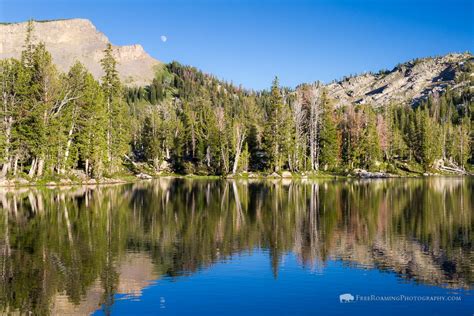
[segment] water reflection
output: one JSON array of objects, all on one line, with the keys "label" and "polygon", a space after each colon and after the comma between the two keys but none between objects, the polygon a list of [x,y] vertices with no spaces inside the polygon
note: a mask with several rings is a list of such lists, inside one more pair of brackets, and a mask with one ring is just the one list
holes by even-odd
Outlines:
[{"label": "water reflection", "polygon": [[430,179],[359,181],[216,181],[169,179],[114,186],[66,187],[55,189],[0,189],[0,279],[0,311],[6,313],[17,311],[39,314],[85,314],[101,308],[107,313],[120,293],[125,297],[139,299],[143,288],[160,278],[176,278],[191,274],[237,253],[260,249],[268,250],[273,274],[277,278],[282,256],[292,251],[302,266],[323,272],[327,260],[339,260],[348,265],[389,271],[398,274],[403,280],[449,288],[471,289],[474,282],[472,233],[474,201],[474,180],[467,178],[434,178]]}]

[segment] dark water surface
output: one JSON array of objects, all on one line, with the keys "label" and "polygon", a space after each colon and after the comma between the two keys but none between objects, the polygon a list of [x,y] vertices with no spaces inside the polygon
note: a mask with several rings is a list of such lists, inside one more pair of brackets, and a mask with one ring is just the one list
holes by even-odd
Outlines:
[{"label": "dark water surface", "polygon": [[166,179],[116,186],[66,187],[51,189],[0,189],[0,314],[21,313],[67,315],[101,314],[134,315],[333,315],[474,315],[474,251],[472,230],[474,218],[474,178],[432,178],[427,179],[290,181],[243,181]]}]

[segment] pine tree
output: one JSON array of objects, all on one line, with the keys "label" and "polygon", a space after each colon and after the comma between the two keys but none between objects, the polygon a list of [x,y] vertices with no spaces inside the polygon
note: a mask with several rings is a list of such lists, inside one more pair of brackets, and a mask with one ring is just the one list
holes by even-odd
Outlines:
[{"label": "pine tree", "polygon": [[34,47],[32,64],[34,65],[30,69],[31,74],[30,89],[29,93],[31,97],[31,121],[28,125],[33,129],[28,129],[26,137],[30,139],[31,154],[33,159],[29,173],[30,177],[42,177],[46,165],[48,172],[53,171],[49,168],[54,164],[55,147],[50,146],[57,134],[52,120],[54,115],[60,112],[65,103],[60,99],[61,85],[56,67],[54,65],[50,54],[46,49],[42,42]]},{"label": "pine tree", "polygon": [[25,105],[28,94],[29,73],[19,61],[14,59],[0,60],[0,91],[1,99],[0,118],[1,122],[0,131],[0,164],[3,164],[0,174],[0,178],[7,176],[10,170],[16,175],[19,160],[23,153],[22,139],[19,136],[19,124],[23,121],[26,116],[26,110]]},{"label": "pine tree", "polygon": [[102,78],[102,87],[106,104],[107,115],[108,119],[107,130],[107,155],[109,172],[116,172],[122,161],[124,156],[129,152],[129,139],[127,119],[127,108],[122,95],[122,88],[116,67],[117,63],[113,55],[113,50],[110,42],[104,51],[104,56],[101,61],[104,74]]},{"label": "pine tree", "polygon": [[99,178],[103,176],[107,159],[107,136],[106,138],[108,118],[107,117],[105,101],[103,96],[103,92],[99,84],[89,72],[84,75],[84,83],[82,93],[82,97],[80,100],[80,110],[77,119],[77,125],[74,137],[78,151],[79,164],[83,167],[87,177]]},{"label": "pine tree", "polygon": [[285,118],[283,99],[280,91],[278,78],[276,76],[273,82],[269,98],[267,112],[267,121],[265,125],[264,141],[268,168],[276,172],[280,171],[283,164],[282,134],[283,136],[285,127],[283,126]]},{"label": "pine tree", "polygon": [[342,106],[335,110],[324,89],[318,84],[304,87],[295,91],[279,87],[276,77],[270,91],[250,91],[219,80],[194,68],[174,62],[157,71],[156,77],[149,86],[122,88],[111,44],[106,47],[101,63],[105,74],[100,85],[79,62],[66,73],[59,72],[53,64],[51,56],[42,43],[34,43],[33,23],[29,22],[21,62],[13,59],[0,61],[1,104],[0,115],[0,178],[26,171],[32,177],[67,175],[74,168],[82,168],[88,177],[99,177],[119,171],[124,158],[153,164],[157,172],[168,163],[176,172],[212,174],[222,174],[248,170],[270,170],[279,173],[284,167],[292,171],[326,169],[336,169],[342,162],[349,168],[372,168],[384,159],[389,163],[408,161],[420,163],[427,169],[436,165],[437,160],[463,168],[474,160],[472,119],[473,108],[472,94],[468,88],[461,92],[448,90],[442,95],[434,95],[415,109],[402,105],[393,105],[381,111],[370,105],[352,105]]},{"label": "pine tree", "polygon": [[366,117],[366,124],[364,130],[364,136],[361,141],[365,150],[365,154],[363,154],[361,158],[362,167],[370,168],[381,161],[382,157],[381,147],[380,146],[379,135],[377,131],[377,121],[376,116],[372,107],[366,107],[364,112]]},{"label": "pine tree", "polygon": [[320,146],[319,163],[325,170],[334,168],[337,166],[338,158],[338,151],[337,129],[335,120],[334,115],[334,109],[332,103],[328,98],[326,92],[324,91],[321,98],[321,103],[322,113],[321,124],[319,134],[319,142]]},{"label": "pine tree", "polygon": [[429,116],[429,112],[428,108],[423,109],[417,109],[418,135],[418,148],[420,160],[426,170],[432,166],[436,159],[441,158],[442,154],[441,142],[439,140],[440,133],[438,124]]}]

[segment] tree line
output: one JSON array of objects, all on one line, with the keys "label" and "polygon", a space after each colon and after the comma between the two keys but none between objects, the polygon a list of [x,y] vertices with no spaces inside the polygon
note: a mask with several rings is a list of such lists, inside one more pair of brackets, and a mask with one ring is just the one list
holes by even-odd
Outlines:
[{"label": "tree line", "polygon": [[101,63],[105,74],[98,83],[81,63],[76,62],[67,73],[60,73],[52,61],[51,55],[46,49],[43,43],[33,44],[33,30],[31,22],[28,27],[24,48],[19,61],[13,58],[0,60],[0,75],[2,102],[2,108],[0,114],[2,121],[2,131],[0,140],[2,176],[27,174],[31,178],[69,174],[73,168],[82,168],[86,175],[92,177],[101,177],[106,173],[112,174],[122,168],[123,158],[129,151],[128,107],[123,97],[123,88],[120,82],[111,45],[106,48]]},{"label": "tree line", "polygon": [[295,172],[314,171],[346,172],[355,168],[393,171],[427,171],[442,165],[464,170],[473,163],[473,131],[472,126],[474,105],[472,93],[468,87],[456,93],[448,89],[442,95],[434,94],[418,105],[413,107],[403,104],[394,104],[384,107],[361,103],[337,108],[322,84],[303,85],[294,90],[280,87],[276,77],[269,91],[249,91],[218,80],[194,68],[173,62],[165,67],[150,86],[126,89],[126,98],[135,120],[132,126],[133,152],[138,160],[151,163],[157,170],[170,165],[173,170],[187,174],[225,174],[246,171],[280,172],[284,170]]},{"label": "tree line", "polygon": [[[448,90],[442,95],[434,95],[414,108],[397,103],[383,108],[368,104],[356,104],[337,108],[322,84],[303,85],[294,90],[280,87],[276,77],[269,91],[251,91],[217,79],[194,68],[174,62],[164,65],[158,70],[152,83],[145,87],[125,87],[120,81],[112,46],[108,44],[101,62],[104,74],[99,82],[77,61],[66,74],[58,71],[43,43],[36,44],[33,40],[33,28],[30,22],[21,59],[5,59],[0,61],[0,75],[2,103],[1,111],[0,160],[2,177],[23,175],[32,178],[71,176],[80,170],[88,177],[99,178],[113,175],[128,169],[137,169],[140,163],[158,172],[165,171],[186,174],[222,175],[247,171],[280,172],[287,170],[294,172],[314,171],[347,172],[355,168],[395,171],[399,168],[406,169],[428,170],[442,163],[463,170],[473,162],[473,93],[467,88],[458,94]],[[465,80],[473,80],[465,74]]]}]

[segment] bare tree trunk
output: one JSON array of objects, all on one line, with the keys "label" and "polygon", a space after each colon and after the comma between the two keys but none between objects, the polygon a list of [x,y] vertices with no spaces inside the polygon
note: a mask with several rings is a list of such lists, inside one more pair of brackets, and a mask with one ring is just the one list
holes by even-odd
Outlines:
[{"label": "bare tree trunk", "polygon": [[225,154],[224,148],[222,145],[221,150],[221,154],[224,168],[224,172],[227,173],[228,173],[229,170],[227,158]]},{"label": "bare tree trunk", "polygon": [[319,92],[319,88],[315,87],[317,88],[312,88],[311,97],[309,125],[310,133],[310,152],[311,170],[316,171],[319,169],[318,161],[319,159],[318,154],[319,150],[318,145],[318,140],[319,118],[319,98],[320,100]]},{"label": "bare tree trunk", "polygon": [[4,158],[5,162],[2,168],[2,172],[1,175],[2,177],[6,176],[11,163],[9,153],[10,146],[11,132],[11,128],[13,120],[14,119],[10,116],[11,117],[6,117],[4,118],[5,132],[5,154]]},{"label": "bare tree trunk", "polygon": [[305,126],[309,126],[306,122],[307,111],[305,110],[304,105],[303,95],[299,93],[297,98],[293,106],[293,111],[295,134],[295,153],[293,159],[293,168],[298,171],[299,167],[306,167],[301,165],[300,158],[306,156],[307,139],[305,136]]},{"label": "bare tree trunk", "polygon": [[40,178],[43,174],[44,162],[44,158],[40,158],[38,159],[37,170],[37,177]]},{"label": "bare tree trunk", "polygon": [[211,155],[210,148],[209,144],[206,149],[206,163],[208,168],[210,167],[211,159]]},{"label": "bare tree trunk", "polygon": [[2,170],[0,176],[0,178],[2,178],[6,176],[11,163],[8,159],[4,164],[3,163]]},{"label": "bare tree trunk", "polygon": [[86,177],[90,176],[89,175],[89,159],[86,159],[85,164],[85,169]]},{"label": "bare tree trunk", "polygon": [[29,172],[29,177],[32,178],[33,178],[36,172],[36,168],[37,160],[38,159],[34,158],[31,164],[31,166]]},{"label": "bare tree trunk", "polygon": [[237,127],[237,133],[236,138],[237,136],[236,145],[236,152],[233,165],[232,172],[234,175],[237,171],[238,165],[240,157],[244,142],[245,138],[245,131],[241,132],[241,127]]},{"label": "bare tree trunk", "polygon": [[18,156],[15,156],[13,166],[13,175],[16,176],[18,167],[18,160],[19,160]]},{"label": "bare tree trunk", "polygon": [[75,124],[76,123],[72,123],[71,127],[68,133],[68,138],[64,155],[63,167],[61,168],[60,173],[63,174],[65,173],[66,166],[70,151],[70,147],[72,143],[72,135],[74,130]]}]

